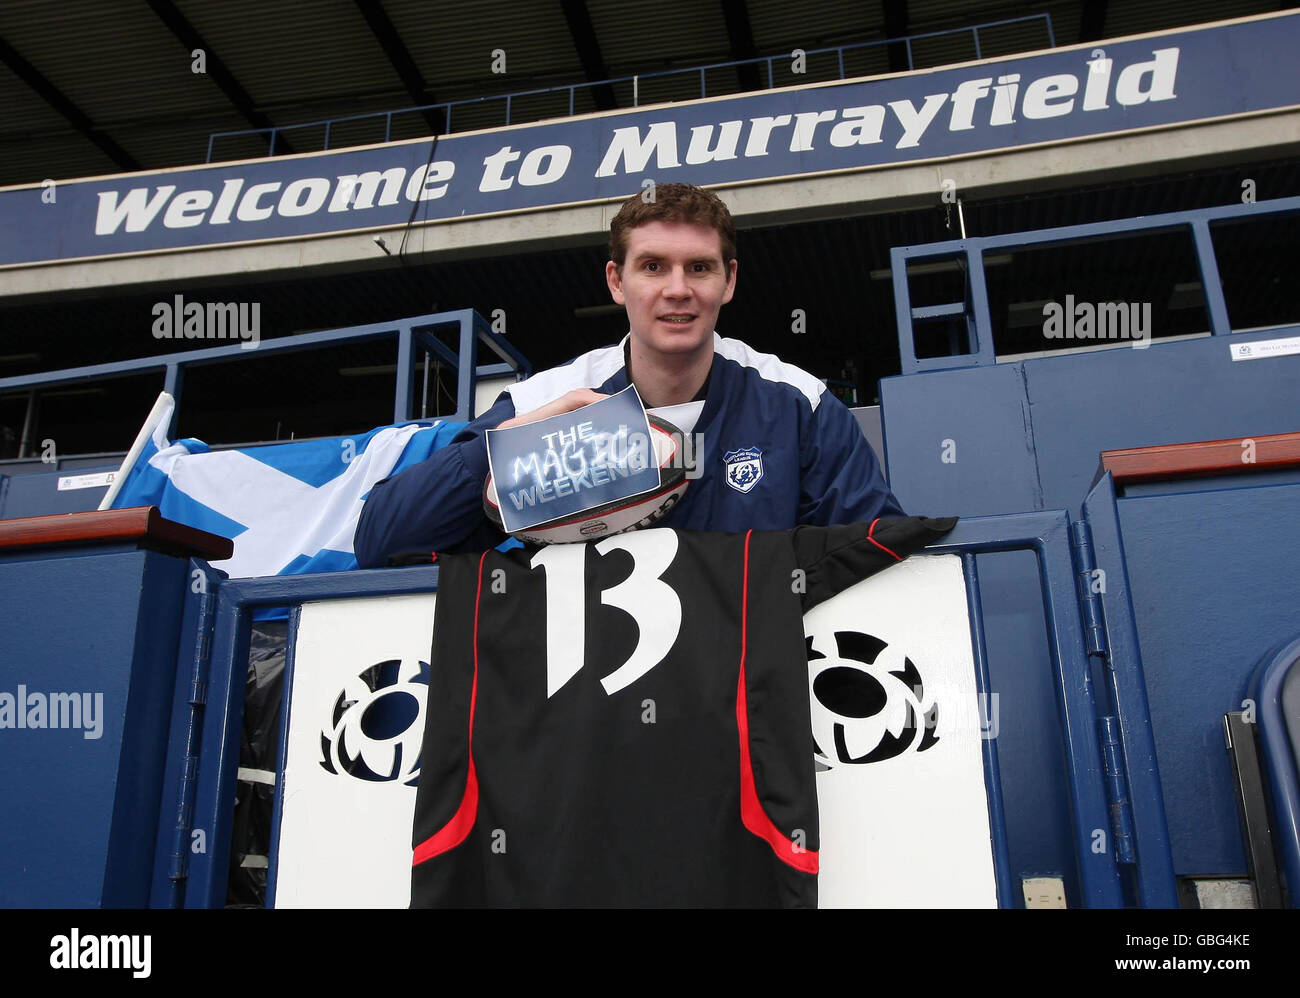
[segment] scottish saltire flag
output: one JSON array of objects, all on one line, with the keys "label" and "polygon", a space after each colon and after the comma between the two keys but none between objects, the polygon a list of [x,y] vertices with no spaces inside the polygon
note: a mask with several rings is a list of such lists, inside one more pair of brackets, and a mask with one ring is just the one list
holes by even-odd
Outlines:
[{"label": "scottish saltire flag", "polygon": [[233,539],[234,556],[215,565],[233,578],[297,574],[354,569],[353,537],[363,502],[375,483],[420,461],[449,442],[466,424],[446,421],[414,421],[381,427],[359,435],[217,450],[192,437],[171,442],[166,436],[174,403],[168,395],[156,407],[123,467],[120,490],[103,508],[156,505],[166,518]]}]

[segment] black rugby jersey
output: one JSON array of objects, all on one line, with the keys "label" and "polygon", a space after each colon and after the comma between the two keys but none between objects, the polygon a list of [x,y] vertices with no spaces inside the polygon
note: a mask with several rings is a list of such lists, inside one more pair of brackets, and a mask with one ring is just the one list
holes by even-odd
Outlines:
[{"label": "black rugby jersey", "polygon": [[897,517],[841,526],[730,534],[650,529],[583,544],[441,556],[430,683],[413,834],[412,906],[696,906],[815,907],[819,841],[803,611],[946,534],[956,518]]}]

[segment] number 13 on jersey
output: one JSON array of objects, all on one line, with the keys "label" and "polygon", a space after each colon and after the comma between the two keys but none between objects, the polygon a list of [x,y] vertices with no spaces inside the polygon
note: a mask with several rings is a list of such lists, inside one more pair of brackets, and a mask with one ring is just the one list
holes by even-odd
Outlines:
[{"label": "number 13 on jersey", "polygon": [[594,543],[546,546],[533,557],[529,566],[545,573],[547,697],[551,697],[584,667],[587,614],[585,575],[589,548],[595,558],[614,550],[626,551],[633,559],[633,571],[624,581],[600,592],[601,603],[628,613],[639,630],[638,641],[629,659],[600,681],[610,696],[630,685],[664,660],[679,636],[683,611],[678,594],[661,577],[676,556],[679,542],[675,531],[661,528],[617,535]]}]

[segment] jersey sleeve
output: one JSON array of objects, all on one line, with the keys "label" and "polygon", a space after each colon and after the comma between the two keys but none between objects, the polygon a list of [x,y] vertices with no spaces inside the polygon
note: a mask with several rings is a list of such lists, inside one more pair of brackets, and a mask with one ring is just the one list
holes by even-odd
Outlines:
[{"label": "jersey sleeve", "polygon": [[957,523],[957,517],[933,518],[924,516],[881,517],[870,521],[838,525],[825,528],[802,526],[795,529],[793,539],[796,562],[805,573],[802,601],[805,612],[851,586],[920,550],[950,532]]},{"label": "jersey sleeve", "polygon": [[816,409],[810,412],[801,433],[801,470],[798,520],[800,524],[825,525],[871,520],[881,516],[903,516],[904,512],[885,482],[878,460],[852,413],[828,391],[823,391]]},{"label": "jersey sleeve", "polygon": [[428,459],[374,485],[364,503],[354,537],[354,549],[360,568],[383,567],[391,556],[418,551],[484,550],[498,544],[506,536],[488,523],[483,507],[483,490],[488,471],[485,431],[516,414],[511,399],[506,394],[484,414],[466,426],[448,445],[433,453]]}]

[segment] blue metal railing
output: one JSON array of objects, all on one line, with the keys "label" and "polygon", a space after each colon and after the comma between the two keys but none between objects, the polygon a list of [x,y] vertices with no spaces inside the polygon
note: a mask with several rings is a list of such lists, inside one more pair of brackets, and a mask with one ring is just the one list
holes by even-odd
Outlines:
[{"label": "blue metal railing", "polygon": [[[163,372],[163,388],[176,400],[169,436],[180,410],[185,370],[197,365],[246,361],[274,353],[287,353],[396,335],[398,342],[393,417],[395,423],[414,418],[415,378],[419,350],[426,356],[422,402],[428,404],[428,358],[445,363],[458,370],[456,421],[473,419],[476,382],[481,378],[531,374],[531,365],[511,343],[493,331],[485,319],[473,310],[464,309],[383,322],[262,340],[252,349],[246,349],[242,343],[13,377],[0,378],[0,395],[23,390],[29,392],[29,414],[18,456],[23,459],[37,392],[55,385],[112,378],[157,371]],[[458,327],[457,349],[453,350],[440,340],[435,331],[450,326]],[[502,362],[479,366],[477,358],[480,343],[488,347]]]},{"label": "blue metal railing", "polygon": [[[393,116],[398,115],[441,111],[444,116],[444,134],[451,134],[454,108],[500,101],[505,102],[505,119],[501,126],[512,125],[512,103],[520,98],[557,93],[568,93],[568,117],[575,114],[575,95],[580,90],[631,83],[633,92],[632,107],[639,106],[639,84],[646,79],[698,74],[701,98],[708,96],[706,78],[707,71],[737,67],[764,65],[767,71],[767,88],[774,88],[774,63],[788,60],[791,56],[783,54],[707,64],[700,66],[624,76],[610,79],[471,98],[379,112],[373,112],[276,127],[219,132],[210,134],[206,162],[212,162],[214,142],[219,138],[254,135],[270,137],[267,155],[274,155],[277,135],[291,131],[324,127],[323,151],[329,149],[332,128],[340,123],[383,118],[385,123],[384,142],[391,141]],[[884,46],[903,45],[906,50],[908,70],[916,69],[912,43],[919,40],[949,35],[971,33],[976,59],[983,59],[979,30],[1025,22],[1044,21],[1049,47],[1056,47],[1050,14],[1045,13],[1011,18],[968,26],[805,51],[805,57],[834,53],[837,59],[838,79],[845,79],[844,53]]]},{"label": "blue metal railing", "polygon": [[1297,777],[1300,760],[1293,749],[1296,723],[1294,715],[1288,716],[1283,700],[1285,688],[1293,684],[1300,661],[1300,635],[1267,653],[1252,678],[1250,693],[1258,704],[1259,739],[1277,821],[1275,826],[1276,846],[1288,886],[1291,907],[1300,907],[1300,885],[1300,864],[1300,781]]},{"label": "blue metal railing", "polygon": [[[1239,204],[999,235],[891,248],[891,265],[902,373],[996,364],[985,268],[985,254],[1063,245],[1128,235],[1190,232],[1192,239],[1212,335],[1233,333],[1213,243],[1212,224],[1300,214],[1300,196],[1245,204]],[[964,301],[912,307],[907,265],[926,260],[954,260],[965,273]],[[960,320],[966,322],[969,351],[948,356],[917,358],[913,328],[915,323]]]}]

